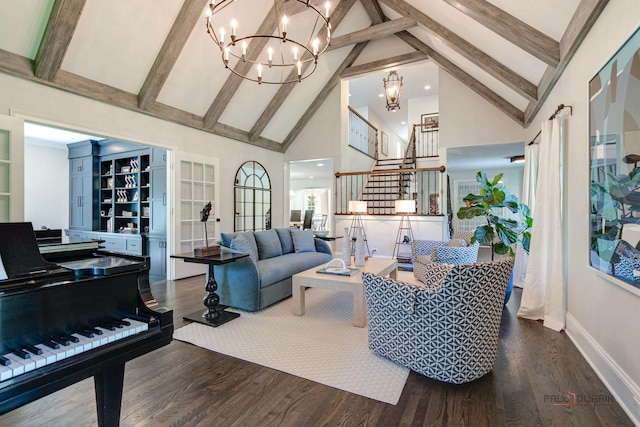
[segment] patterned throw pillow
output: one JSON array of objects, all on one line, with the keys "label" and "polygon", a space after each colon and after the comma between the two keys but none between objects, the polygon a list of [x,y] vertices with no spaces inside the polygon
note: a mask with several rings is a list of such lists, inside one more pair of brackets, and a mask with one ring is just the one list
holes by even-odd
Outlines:
[{"label": "patterned throw pillow", "polygon": [[425,255],[417,255],[414,260],[414,264],[413,273],[415,278],[421,281],[424,279],[426,272],[425,268],[427,264],[432,263],[431,256]]},{"label": "patterned throw pillow", "polygon": [[231,249],[239,252],[248,253],[251,258],[256,262],[258,261],[258,255],[257,248],[242,234],[238,234],[231,240],[230,245]]},{"label": "patterned throw pillow", "polygon": [[295,253],[308,252],[316,252],[315,245],[315,241],[312,230],[305,230],[301,231],[292,229],[291,232],[294,248]]}]

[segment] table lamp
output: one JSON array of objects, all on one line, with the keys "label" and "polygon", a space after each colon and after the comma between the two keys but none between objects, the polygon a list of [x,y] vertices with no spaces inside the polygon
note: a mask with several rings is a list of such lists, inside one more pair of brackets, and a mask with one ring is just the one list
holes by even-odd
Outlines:
[{"label": "table lamp", "polygon": [[361,218],[362,214],[367,214],[367,202],[358,200],[350,200],[348,203],[348,209],[350,213],[354,215],[352,221],[349,231],[349,236],[345,236],[352,241],[356,240],[358,228],[362,231],[363,238],[367,249],[367,255],[370,256],[370,252],[369,249],[366,235],[363,223]]},{"label": "table lamp", "polygon": [[410,200],[395,200],[395,214],[402,214],[401,220],[397,234],[393,256],[395,259],[398,254],[399,246],[402,244],[410,244],[413,240],[413,234],[409,216],[409,214],[415,214],[416,210],[416,201],[412,199]]}]

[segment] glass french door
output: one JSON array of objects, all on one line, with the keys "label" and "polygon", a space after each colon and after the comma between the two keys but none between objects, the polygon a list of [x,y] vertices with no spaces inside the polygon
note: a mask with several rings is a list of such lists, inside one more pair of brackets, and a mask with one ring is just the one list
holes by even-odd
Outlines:
[{"label": "glass french door", "polygon": [[[217,240],[216,218],[219,218],[219,159],[207,156],[181,152],[176,152],[174,163],[175,178],[173,182],[175,186],[173,210],[173,229],[175,234],[173,241],[173,254],[191,252],[196,248],[205,246],[207,242],[211,245]],[[200,264],[186,263],[181,260],[172,259],[173,280],[205,273],[205,266]],[[201,213],[205,205],[210,202],[212,206],[207,222],[201,222]]]}]

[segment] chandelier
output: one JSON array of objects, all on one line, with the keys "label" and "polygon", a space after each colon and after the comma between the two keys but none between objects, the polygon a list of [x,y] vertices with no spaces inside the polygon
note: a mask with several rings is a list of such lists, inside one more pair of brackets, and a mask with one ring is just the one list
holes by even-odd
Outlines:
[{"label": "chandelier", "polygon": [[385,91],[386,103],[386,107],[388,111],[395,112],[396,109],[400,109],[400,95],[403,84],[403,78],[398,75],[396,71],[391,71],[387,78],[383,78],[384,87]]},{"label": "chandelier", "polygon": [[[318,59],[328,47],[331,39],[331,26],[329,21],[330,3],[326,3],[322,12],[307,0],[288,1],[285,11],[282,0],[273,0],[273,11],[279,22],[270,34],[246,34],[241,23],[234,18],[234,13],[238,15],[251,13],[251,0],[211,0],[206,12],[206,26],[208,34],[221,51],[221,58],[225,66],[233,73],[245,79],[259,83],[276,84],[284,84],[298,82],[310,76],[316,70]],[[291,5],[297,2],[305,6],[305,16],[296,16],[296,21],[286,14],[287,9],[295,11]],[[243,3],[249,8],[242,11],[233,8],[225,9],[237,3]],[[248,66],[237,66],[244,62]]]}]

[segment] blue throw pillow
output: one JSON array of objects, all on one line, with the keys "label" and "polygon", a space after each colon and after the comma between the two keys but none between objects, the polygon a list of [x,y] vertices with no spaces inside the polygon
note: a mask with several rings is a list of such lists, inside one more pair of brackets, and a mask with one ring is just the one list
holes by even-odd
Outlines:
[{"label": "blue throw pillow", "polygon": [[268,230],[254,232],[254,236],[256,241],[258,251],[259,259],[266,259],[274,257],[281,256],[283,252],[279,237],[276,231],[272,229]]},{"label": "blue throw pillow", "polygon": [[243,234],[237,234],[230,243],[230,247],[231,249],[239,252],[248,253],[253,260],[257,262],[258,260],[258,253],[257,249],[253,243]]},{"label": "blue throw pillow", "polygon": [[287,228],[278,228],[274,230],[276,231],[280,240],[281,245],[283,254],[292,253],[294,252],[294,248],[290,230]]},{"label": "blue throw pillow", "polygon": [[308,230],[298,231],[291,230],[291,234],[292,236],[295,253],[306,252],[316,252],[315,246],[315,242],[312,230]]}]

